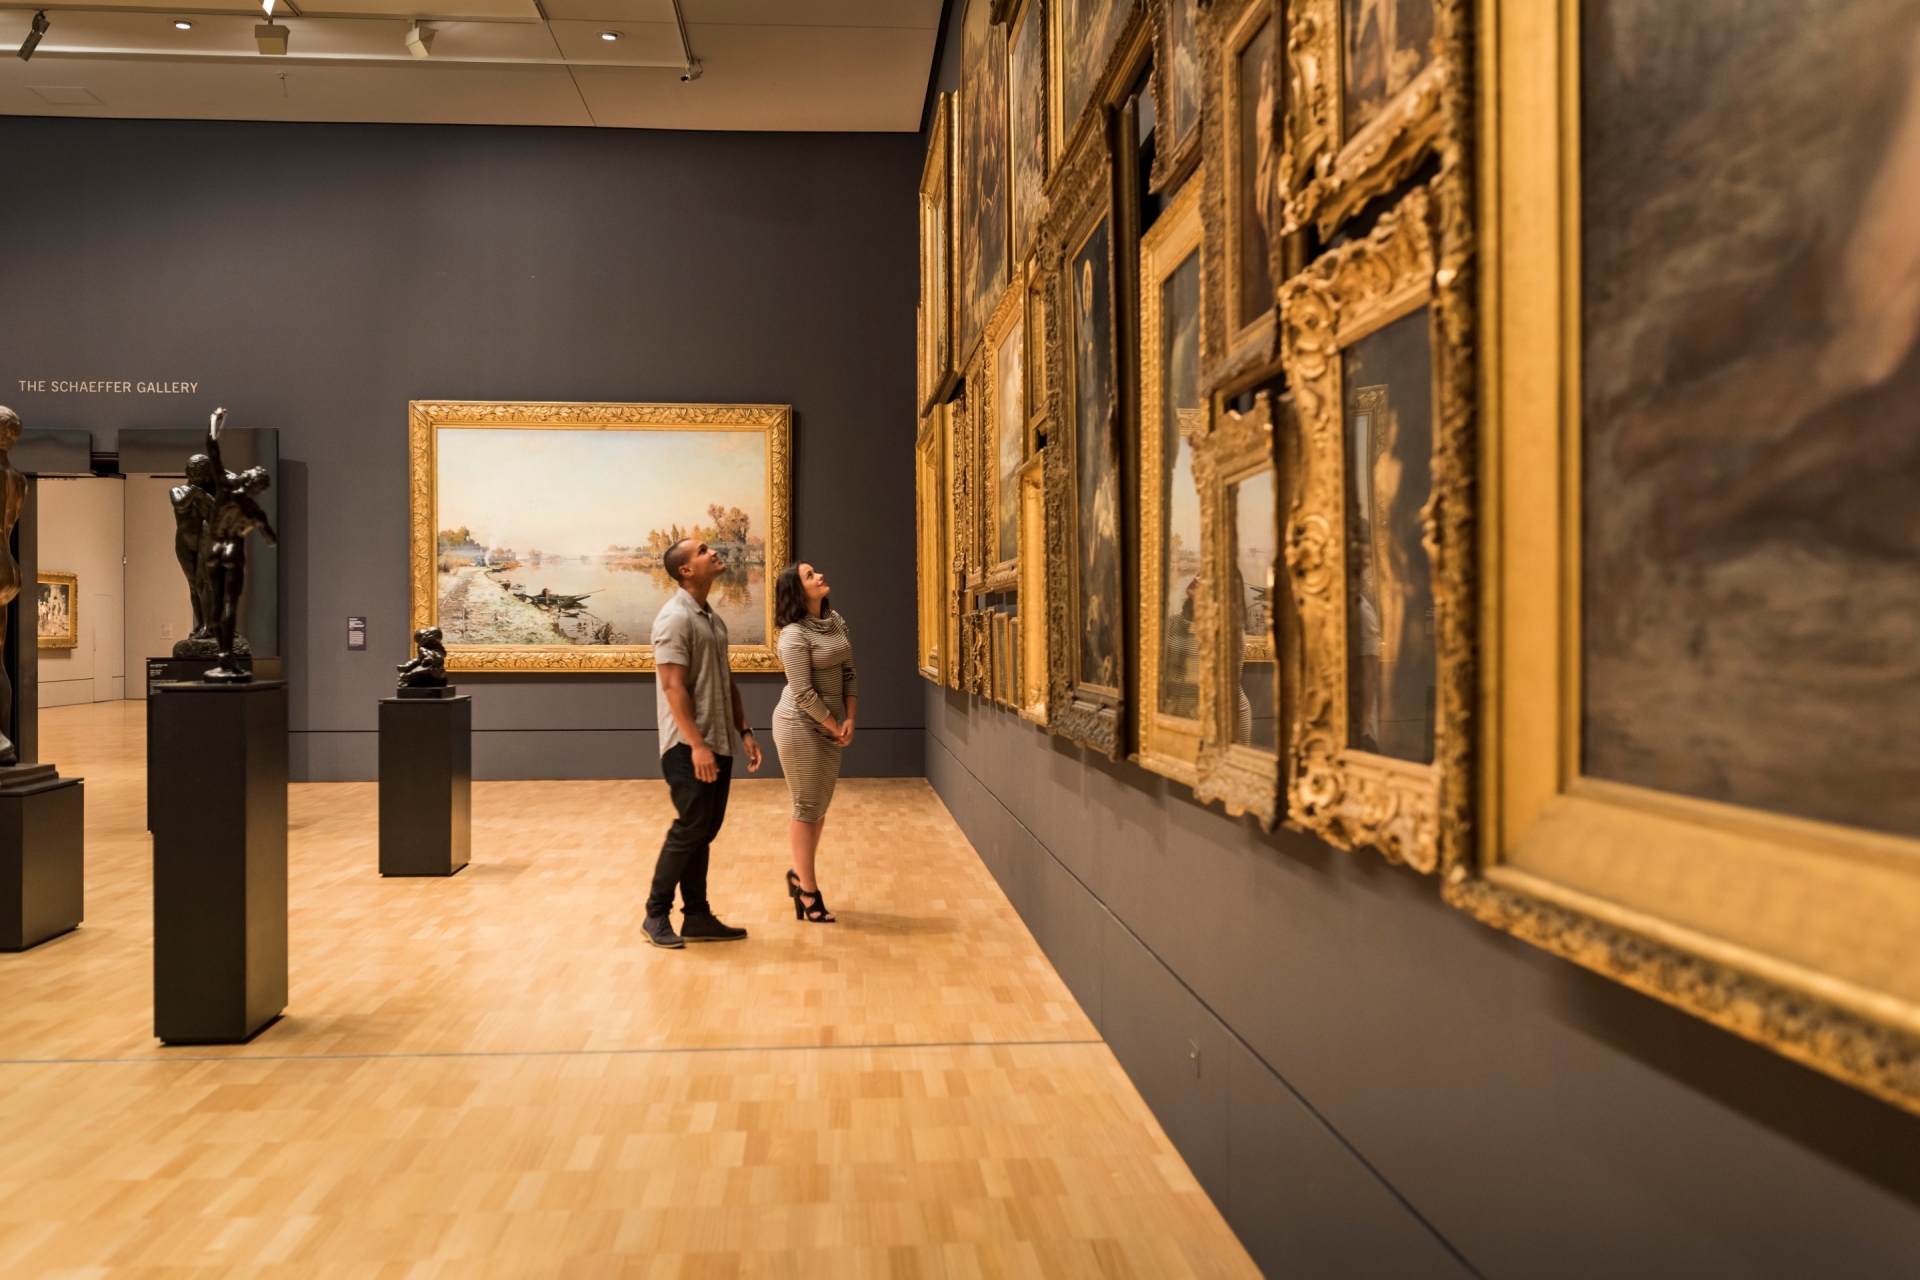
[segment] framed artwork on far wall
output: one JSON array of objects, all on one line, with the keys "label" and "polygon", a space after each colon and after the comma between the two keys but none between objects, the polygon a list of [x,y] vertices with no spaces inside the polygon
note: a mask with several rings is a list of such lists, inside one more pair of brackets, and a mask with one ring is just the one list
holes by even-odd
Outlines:
[{"label": "framed artwork on far wall", "polygon": [[37,647],[41,649],[71,649],[78,647],[78,596],[77,575],[70,573],[40,571],[37,576]]},{"label": "framed artwork on far wall", "polygon": [[661,562],[673,543],[688,536],[711,544],[728,564],[711,601],[728,625],[734,671],[777,671],[770,575],[791,558],[790,407],[782,405],[716,405],[414,401],[410,403],[412,628],[440,627],[452,671],[652,671],[651,625],[660,608],[676,591]]}]

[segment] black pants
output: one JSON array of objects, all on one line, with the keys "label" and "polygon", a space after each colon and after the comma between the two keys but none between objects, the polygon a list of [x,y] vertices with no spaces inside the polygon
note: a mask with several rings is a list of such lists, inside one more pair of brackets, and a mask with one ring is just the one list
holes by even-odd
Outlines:
[{"label": "black pants", "polygon": [[719,777],[712,783],[701,782],[696,776],[690,746],[677,743],[662,756],[662,768],[678,816],[670,826],[657,861],[645,914],[650,918],[665,917],[669,914],[677,886],[686,915],[710,914],[707,885],[711,843],[724,823],[730,788],[732,756],[715,754]]}]

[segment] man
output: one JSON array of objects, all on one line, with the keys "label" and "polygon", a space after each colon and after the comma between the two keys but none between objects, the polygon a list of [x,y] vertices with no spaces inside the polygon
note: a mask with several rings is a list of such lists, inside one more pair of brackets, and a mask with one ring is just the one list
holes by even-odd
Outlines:
[{"label": "man", "polygon": [[[685,538],[667,551],[662,566],[679,587],[654,620],[651,636],[657,672],[657,698],[663,770],[678,815],[663,842],[646,908],[645,931],[652,945],[676,949],[688,942],[735,940],[747,937],[747,930],[725,925],[713,915],[706,893],[711,843],[725,819],[736,735],[744,744],[750,771],[757,771],[763,761],[730,671],[728,633],[725,622],[707,605],[710,589],[726,567],[718,554],[705,543]],[[677,885],[682,899],[684,925],[676,936],[669,915]]]}]

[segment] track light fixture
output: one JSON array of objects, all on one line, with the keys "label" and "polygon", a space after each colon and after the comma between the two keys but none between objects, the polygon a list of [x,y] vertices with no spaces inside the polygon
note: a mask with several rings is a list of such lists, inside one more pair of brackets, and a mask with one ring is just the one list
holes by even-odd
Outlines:
[{"label": "track light fixture", "polygon": [[49,26],[49,22],[44,11],[38,11],[31,22],[31,28],[18,51],[18,57],[24,61],[29,61]]},{"label": "track light fixture", "polygon": [[263,55],[286,55],[288,48],[289,28],[270,21],[264,24],[256,24],[255,35],[259,53]]},{"label": "track light fixture", "polygon": [[689,62],[680,78],[683,83],[699,80],[703,73],[703,67],[697,59]]},{"label": "track light fixture", "polygon": [[405,45],[411,55],[417,59],[430,57],[431,47],[436,34],[433,28],[421,26],[418,21],[414,21],[410,26],[405,38]]},{"label": "track light fixture", "polygon": [[177,29],[183,31],[191,30],[194,26],[193,22],[183,19],[176,19],[172,25]]}]

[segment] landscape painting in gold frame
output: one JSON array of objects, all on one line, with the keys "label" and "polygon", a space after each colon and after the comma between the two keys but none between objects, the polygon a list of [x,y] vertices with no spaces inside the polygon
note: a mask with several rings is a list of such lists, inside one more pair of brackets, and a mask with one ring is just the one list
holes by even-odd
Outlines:
[{"label": "landscape painting in gold frame", "polygon": [[[1913,831],[1913,643],[1860,644],[1866,618],[1911,629],[1918,613],[1843,607],[1829,593],[1842,575],[1867,599],[1914,589],[1914,549],[1872,539],[1876,528],[1912,530],[1914,468],[1889,468],[1884,442],[1920,438],[1920,404],[1905,391],[1920,355],[1910,324],[1876,362],[1851,362],[1853,317],[1872,314],[1890,250],[1913,260],[1911,213],[1878,197],[1914,171],[1908,131],[1920,116],[1920,83],[1911,58],[1920,18],[1908,5],[1781,9],[1766,20],[1728,26],[1726,4],[1669,8],[1637,38],[1598,1],[1484,6],[1489,92],[1481,194],[1500,239],[1484,270],[1489,366],[1483,469],[1484,772],[1476,840],[1446,866],[1445,896],[1482,920],[1910,1111],[1920,1113],[1920,842]],[[1679,369],[1660,354],[1698,333],[1684,318],[1706,298],[1739,318],[1722,359]],[[1661,538],[1668,559],[1614,603],[1591,598],[1621,539]],[[1668,754],[1659,778],[1625,781],[1620,737],[1652,724]],[[1652,202],[1674,211],[1679,234],[1634,238],[1621,217]],[[1704,30],[1734,42],[1705,72],[1668,56]],[[1771,227],[1832,238],[1821,259],[1783,253]],[[1674,164],[1635,170],[1649,123]],[[1621,709],[1621,667],[1656,695]],[[1687,480],[1705,450],[1717,459],[1710,493]],[[1670,382],[1617,400],[1608,391],[1649,374]],[[1684,607],[1685,593],[1715,592],[1718,610]],[[1625,322],[1642,338],[1629,349],[1605,342]],[[1582,137],[1583,99],[1608,131]],[[1667,655],[1621,643],[1668,634]],[[1784,650],[1766,642],[1783,625],[1802,636]],[[1770,781],[1765,752],[1798,766]],[[1584,278],[1588,254],[1611,268],[1602,280]],[[1821,696],[1821,685],[1845,679],[1851,697]],[[1881,771],[1867,787],[1848,781],[1860,768]],[[1812,602],[1781,610],[1779,592]],[[1809,163],[1834,179],[1806,181]]]},{"label": "landscape painting in gold frame", "polygon": [[660,561],[678,536],[713,544],[730,566],[713,588],[712,605],[728,622],[734,671],[777,671],[770,578],[790,557],[790,410],[789,406],[415,401],[409,404],[412,627],[440,627],[453,671],[651,671],[651,620],[675,590]]},{"label": "landscape painting in gold frame", "polygon": [[1206,409],[1200,383],[1202,290],[1200,192],[1197,184],[1188,184],[1144,237],[1140,250],[1141,356],[1138,649],[1139,687],[1137,761],[1145,767],[1193,787],[1201,737],[1200,657],[1195,616],[1204,542],[1200,497],[1193,464],[1194,440],[1206,430]]}]

